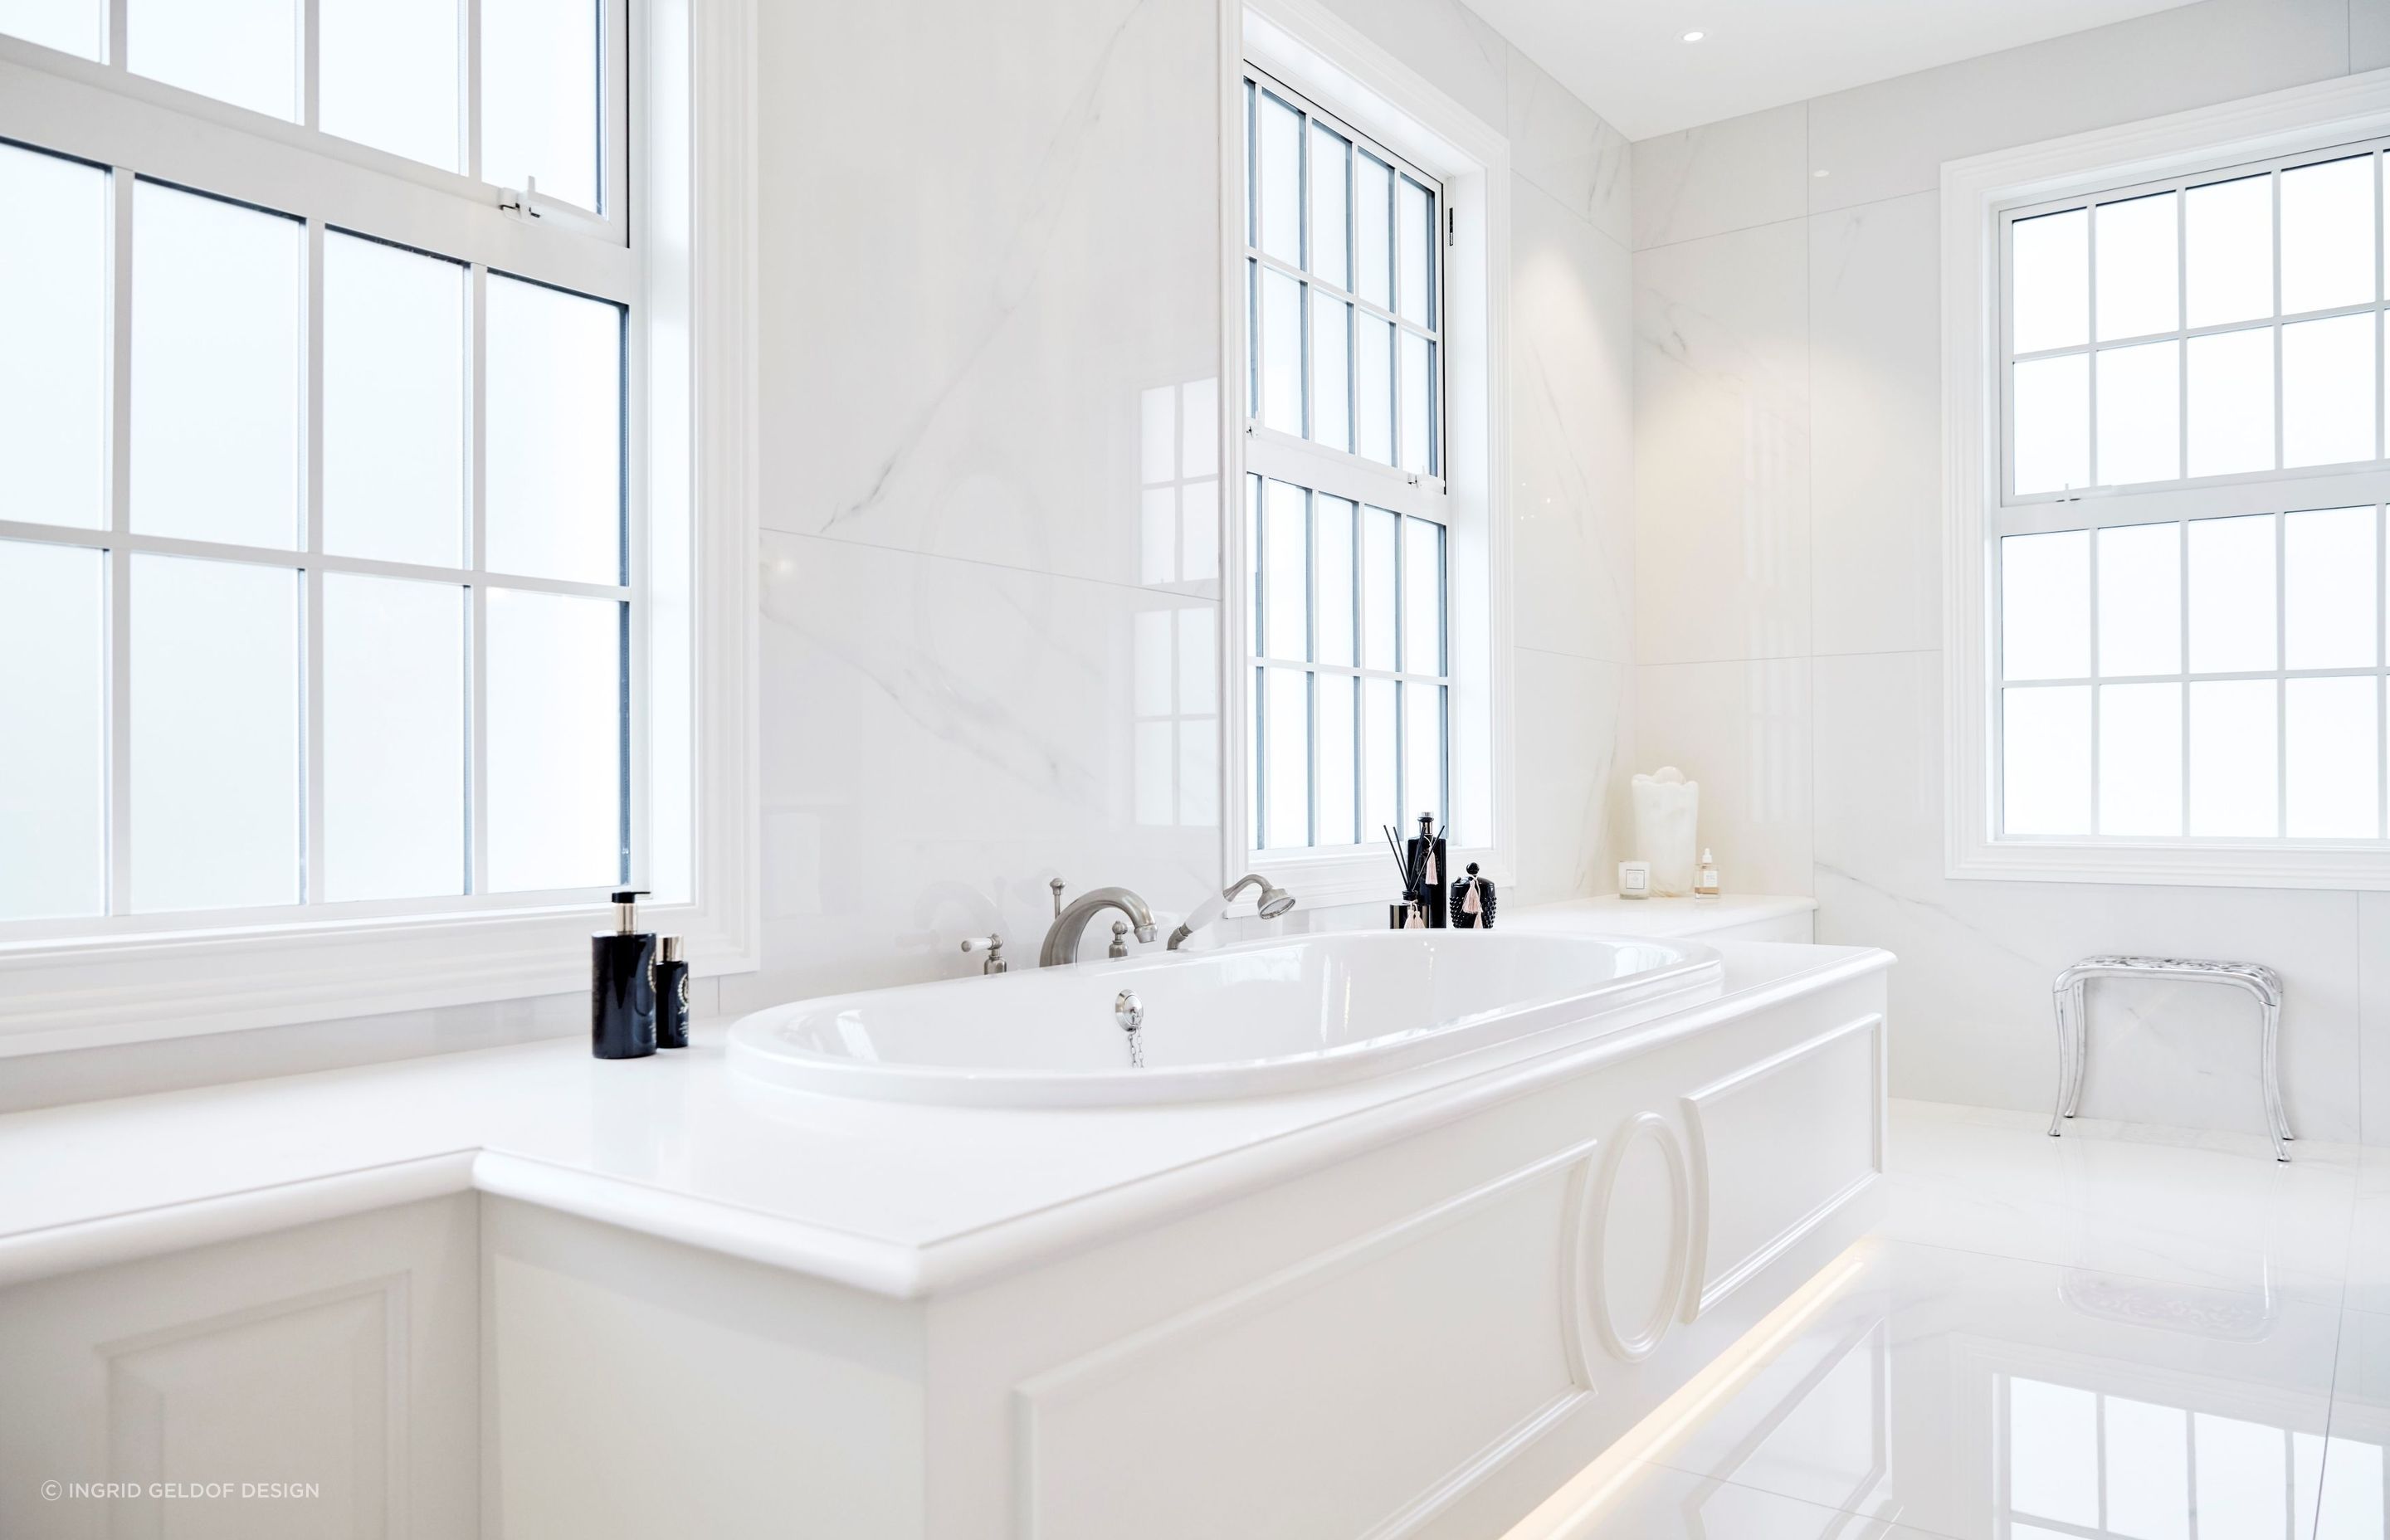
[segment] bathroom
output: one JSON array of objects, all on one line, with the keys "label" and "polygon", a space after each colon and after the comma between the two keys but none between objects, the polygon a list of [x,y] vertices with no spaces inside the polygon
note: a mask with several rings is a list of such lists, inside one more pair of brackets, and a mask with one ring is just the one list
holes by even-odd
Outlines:
[{"label": "bathroom", "polygon": [[2390,0],[0,0],[0,1534],[1651,1537],[2390,1537],[2390,832],[2385,823],[2382,152],[2390,140]]}]

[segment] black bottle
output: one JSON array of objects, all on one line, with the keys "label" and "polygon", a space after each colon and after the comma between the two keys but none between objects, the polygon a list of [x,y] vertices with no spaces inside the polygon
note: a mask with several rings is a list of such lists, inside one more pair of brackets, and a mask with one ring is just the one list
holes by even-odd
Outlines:
[{"label": "black bottle", "polygon": [[1447,843],[1444,835],[1435,830],[1433,813],[1422,813],[1419,817],[1420,835],[1407,841],[1407,868],[1418,879],[1416,897],[1422,908],[1425,927],[1431,929],[1448,928],[1447,905],[1449,872],[1446,866]]},{"label": "black bottle", "polygon": [[661,957],[655,969],[656,1044],[659,1048],[684,1048],[687,1046],[689,966],[681,956],[682,940],[678,937],[663,937],[661,945]]},{"label": "black bottle", "polygon": [[657,1014],[655,986],[656,935],[636,930],[636,901],[645,891],[627,891],[612,893],[619,922],[617,932],[595,934],[592,940],[592,1052],[599,1059],[628,1059],[653,1055],[657,1047]]}]

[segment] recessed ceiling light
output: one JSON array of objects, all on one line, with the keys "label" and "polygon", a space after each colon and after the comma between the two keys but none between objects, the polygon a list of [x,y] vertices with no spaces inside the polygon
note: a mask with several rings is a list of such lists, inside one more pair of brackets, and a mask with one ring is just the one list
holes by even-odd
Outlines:
[{"label": "recessed ceiling light", "polygon": [[1682,41],[1688,44],[1695,44],[1703,40],[1706,34],[1702,30],[1691,30],[1682,34]]}]

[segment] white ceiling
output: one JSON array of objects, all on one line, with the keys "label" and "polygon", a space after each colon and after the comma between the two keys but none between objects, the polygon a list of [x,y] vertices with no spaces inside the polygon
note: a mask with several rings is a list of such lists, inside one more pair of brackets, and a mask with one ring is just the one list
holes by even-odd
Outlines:
[{"label": "white ceiling", "polygon": [[[2191,3],[2188,0],[1464,0],[1479,14],[1632,139],[1640,139]],[[1707,35],[1689,45],[1681,35],[1697,28]]]}]

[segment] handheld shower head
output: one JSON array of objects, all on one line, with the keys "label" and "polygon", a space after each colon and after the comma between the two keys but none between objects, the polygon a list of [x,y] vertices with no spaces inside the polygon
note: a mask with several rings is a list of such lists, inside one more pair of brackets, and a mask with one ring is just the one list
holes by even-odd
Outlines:
[{"label": "handheld shower head", "polygon": [[1257,915],[1263,918],[1277,918],[1295,908],[1296,903],[1294,897],[1274,885],[1266,886],[1257,902]]},{"label": "handheld shower head", "polygon": [[1258,918],[1274,918],[1281,917],[1295,906],[1295,898],[1256,874],[1249,874],[1230,885],[1216,896],[1204,900],[1170,936],[1168,947],[1175,952],[1192,933],[1219,919],[1236,897],[1249,888],[1259,887],[1262,891],[1256,904]]}]

